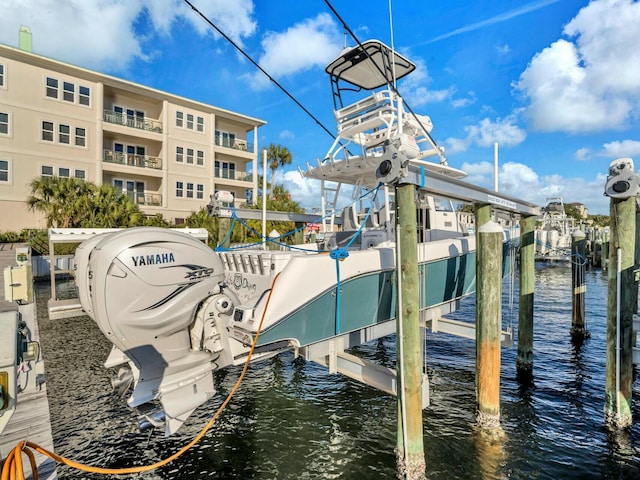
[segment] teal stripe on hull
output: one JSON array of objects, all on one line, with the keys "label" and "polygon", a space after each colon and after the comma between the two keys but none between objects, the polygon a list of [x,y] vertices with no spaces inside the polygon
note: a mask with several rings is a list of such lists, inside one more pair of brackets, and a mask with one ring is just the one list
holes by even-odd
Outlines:
[{"label": "teal stripe on hull", "polygon": [[[394,270],[386,270],[356,277],[341,283],[342,290],[340,320],[340,332],[336,327],[336,293],[335,288],[323,294],[262,333],[258,344],[263,345],[285,339],[296,339],[303,346],[329,338],[341,333],[353,331],[395,318],[396,303],[395,274]],[[473,292],[475,288],[475,268],[476,258],[475,251],[461,256],[446,259],[419,265],[421,279],[427,278],[427,288],[422,287],[420,303],[421,308],[437,305]]]}]

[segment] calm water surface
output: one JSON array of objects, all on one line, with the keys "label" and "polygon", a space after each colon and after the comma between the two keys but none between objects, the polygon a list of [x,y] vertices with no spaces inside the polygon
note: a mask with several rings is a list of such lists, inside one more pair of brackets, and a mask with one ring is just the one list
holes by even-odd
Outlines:
[{"label": "calm water surface", "polygon": [[[633,415],[637,423],[627,431],[609,432],[603,423],[606,334],[606,277],[599,271],[587,272],[586,319],[592,336],[578,349],[570,343],[571,305],[571,273],[569,267],[536,268],[534,384],[524,388],[515,379],[516,348],[502,348],[501,408],[504,439],[491,442],[474,427],[475,413],[474,373],[475,342],[442,334],[427,334],[428,371],[431,379],[431,407],[424,411],[425,452],[428,479],[640,479],[640,388],[634,383]],[[242,385],[229,406],[203,440],[183,456],[162,469],[126,478],[160,479],[191,478],[244,479],[395,479],[396,399],[340,375],[329,375],[325,369],[285,354],[250,367]],[[213,415],[239,376],[239,367],[214,374],[218,395],[198,410],[175,436],[165,440],[162,431],[138,433],[136,417],[110,388],[109,373],[101,366],[111,347],[88,316],[52,321],[45,316],[49,287],[38,284],[39,315],[56,452],[80,462],[106,467],[144,465],[166,458],[192,439]],[[391,367],[395,361],[395,338],[388,337],[359,348],[360,354]],[[517,289],[513,311],[509,307],[509,282],[505,282],[503,321],[505,328],[512,320],[517,331]],[[60,479],[106,478],[59,467]],[[454,318],[469,319],[474,315],[474,298],[468,298]],[[74,291],[73,284],[61,282],[58,287],[61,296]]]}]

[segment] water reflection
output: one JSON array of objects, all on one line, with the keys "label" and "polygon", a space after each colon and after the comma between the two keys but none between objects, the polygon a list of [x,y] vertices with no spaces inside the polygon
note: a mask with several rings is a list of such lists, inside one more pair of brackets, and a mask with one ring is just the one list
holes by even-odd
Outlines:
[{"label": "water reflection", "polygon": [[[585,272],[587,325],[593,336],[578,347],[571,344],[571,270],[565,267],[536,268],[534,320],[534,382],[521,386],[515,375],[516,348],[502,348],[501,424],[506,436],[496,441],[475,430],[475,342],[429,331],[427,341],[428,370],[431,380],[432,405],[423,412],[427,476],[430,480],[449,479],[635,479],[640,468],[640,404],[637,385],[631,409],[636,422],[628,431],[612,432],[603,427],[604,385],[606,341],[606,276],[597,271]],[[396,399],[294,356],[288,352],[250,367],[240,390],[209,433],[196,447],[166,468],[134,477],[141,479],[209,478],[220,479],[379,479],[395,477]],[[165,439],[161,431],[139,434],[136,417],[110,388],[109,373],[101,365],[111,347],[88,317],[51,321],[46,316],[47,285],[38,285],[38,310],[56,452],[82,462],[104,466],[142,465],[165,458],[190,440],[213,415],[238,378],[240,369],[236,367],[214,373],[214,381],[218,394],[194,414],[174,438]],[[395,365],[395,336],[388,336],[358,349],[363,356],[390,367]],[[472,320],[475,307],[472,297],[464,300],[456,318]],[[105,477],[58,468],[60,480],[79,478],[97,479]],[[58,286],[58,295],[64,299],[76,293],[72,281]]]}]

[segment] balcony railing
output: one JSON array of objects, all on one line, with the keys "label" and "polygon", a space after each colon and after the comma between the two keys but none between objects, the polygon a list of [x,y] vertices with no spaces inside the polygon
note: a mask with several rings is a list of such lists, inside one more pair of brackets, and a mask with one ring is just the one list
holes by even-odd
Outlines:
[{"label": "balcony railing", "polygon": [[228,139],[230,138],[216,136],[215,141],[216,145],[252,153],[254,152],[254,148],[253,144],[241,139]]},{"label": "balcony railing", "polygon": [[234,169],[214,168],[214,177],[217,178],[235,180],[249,182],[253,182],[253,174],[250,172],[243,172],[232,170]]},{"label": "balcony railing", "polygon": [[162,206],[162,194],[148,193],[127,192],[127,196],[133,200],[136,204],[146,206]]},{"label": "balcony railing", "polygon": [[121,113],[117,113],[111,110],[104,110],[103,118],[105,122],[121,125],[162,134],[163,128],[162,122],[150,118],[144,117],[142,118]]},{"label": "balcony railing", "polygon": [[121,152],[116,152],[109,150],[105,150],[103,157],[104,162],[137,167],[154,169],[158,170],[162,169],[162,158],[145,155],[141,155],[129,154]]}]

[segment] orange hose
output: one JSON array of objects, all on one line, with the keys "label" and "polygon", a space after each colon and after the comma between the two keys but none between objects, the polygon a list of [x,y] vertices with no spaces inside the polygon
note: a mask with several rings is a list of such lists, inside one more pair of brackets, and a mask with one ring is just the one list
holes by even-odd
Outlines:
[{"label": "orange hose", "polygon": [[274,287],[279,275],[279,272],[275,277],[268,295],[259,325],[242,371],[236,383],[221,406],[197,436],[190,442],[175,453],[167,458],[150,465],[124,468],[105,468],[86,465],[56,454],[30,441],[21,441],[9,454],[3,463],[1,480],[24,480],[24,474],[21,456],[23,449],[29,457],[34,473],[34,480],[38,480],[35,471],[35,459],[30,448],[60,463],[82,471],[93,473],[116,475],[146,472],[163,466],[178,458],[196,444],[208,431],[224,409],[230,403],[231,399],[239,387],[245,375],[260,334]]}]

